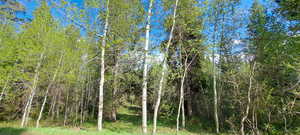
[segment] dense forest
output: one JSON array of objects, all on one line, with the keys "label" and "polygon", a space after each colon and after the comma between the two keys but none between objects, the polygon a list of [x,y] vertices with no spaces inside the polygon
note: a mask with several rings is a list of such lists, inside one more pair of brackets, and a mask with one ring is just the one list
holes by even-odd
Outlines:
[{"label": "dense forest", "polygon": [[55,134],[62,135],[69,131],[57,132],[64,129],[75,130],[83,135],[94,134],[171,134],[226,134],[253,135],[300,134],[300,0],[0,0],[0,135],[23,135],[20,130],[27,130],[27,135],[46,135]]}]

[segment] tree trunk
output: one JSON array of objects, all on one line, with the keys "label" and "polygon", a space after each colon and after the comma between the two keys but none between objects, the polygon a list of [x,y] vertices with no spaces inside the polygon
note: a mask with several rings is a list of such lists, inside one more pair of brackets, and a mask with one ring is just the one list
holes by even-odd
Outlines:
[{"label": "tree trunk", "polygon": [[1,93],[0,96],[0,103],[2,99],[5,92],[6,91],[9,80],[9,77],[7,77],[7,79],[5,83]]},{"label": "tree trunk", "polygon": [[45,49],[44,49],[40,56],[39,60],[36,67],[35,72],[33,83],[31,88],[31,92],[25,107],[24,110],[22,118],[21,127],[22,127],[26,126],[28,121],[28,117],[30,113],[33,97],[35,96],[37,85],[39,78],[39,72],[43,58],[44,58]]},{"label": "tree trunk", "polygon": [[113,88],[114,86],[112,93],[112,101],[113,99],[112,103],[111,118],[112,121],[116,121],[117,119],[116,112],[117,114],[117,105],[116,107],[117,101],[116,94],[118,90],[118,83],[117,85],[118,81],[119,69],[119,65],[118,58],[116,58],[116,61],[114,69],[114,75]]},{"label": "tree trunk", "polygon": [[169,47],[171,43],[173,37],[173,33],[176,22],[176,14],[178,2],[180,0],[176,0],[173,14],[173,22],[169,37],[169,38],[166,48],[164,56],[163,64],[163,68],[161,74],[161,78],[159,84],[159,88],[157,96],[158,96],[157,99],[155,106],[154,112],[153,123],[153,134],[156,134],[157,124],[157,117],[160,104],[163,86],[165,78],[165,75],[167,71],[167,60],[169,52]]},{"label": "tree trunk", "polygon": [[[214,99],[214,116],[216,129],[216,133],[219,133],[219,126],[218,111],[218,98],[216,84],[216,72],[215,57],[215,51],[214,49],[216,48],[213,48],[212,51],[212,57],[213,57],[212,59],[213,63],[212,61],[213,67],[213,83]],[[217,19],[215,19],[214,28],[213,38],[213,42],[215,45],[217,26]]]},{"label": "tree trunk", "polygon": [[[187,67],[185,67],[183,75],[181,79],[180,92],[180,100],[178,108],[177,119],[177,123],[176,130],[178,134],[179,128],[179,120],[181,111],[184,111],[184,106],[183,108],[184,104],[183,106],[184,102],[184,86],[185,78],[187,70]],[[182,116],[182,126],[185,126],[185,122],[183,122],[184,120],[184,116]],[[182,112],[182,115],[184,115],[184,112]]]},{"label": "tree trunk", "polygon": [[182,103],[181,107],[182,111],[182,127],[184,130],[185,126],[185,107],[184,109],[185,105],[184,107],[185,101],[184,97],[185,98],[184,94],[185,96],[184,90],[183,88],[182,92],[183,91]]},{"label": "tree trunk", "polygon": [[56,109],[57,107],[56,112],[56,119],[59,119],[60,111],[60,107],[61,105],[59,101],[60,101],[61,96],[62,92],[60,91],[59,90],[58,100],[57,98],[58,103],[57,101],[57,105]]},{"label": "tree trunk", "polygon": [[219,126],[218,111],[218,98],[216,86],[216,71],[215,62],[215,58],[214,49],[213,52],[213,83],[214,99],[214,114],[215,120],[216,132],[219,133]]},{"label": "tree trunk", "polygon": [[255,66],[256,65],[254,61],[254,64],[252,68],[252,71],[250,71],[249,84],[249,86],[247,94],[247,98],[248,102],[247,102],[245,115],[242,117],[241,124],[241,130],[240,128],[241,135],[245,135],[244,128],[244,123],[248,116],[250,108],[251,102],[251,98],[252,82],[254,72]]},{"label": "tree trunk", "polygon": [[47,88],[46,91],[42,105],[40,111],[36,124],[36,128],[40,127],[39,126],[39,122],[42,117],[42,115],[46,102],[49,90],[52,86],[55,80],[57,75],[62,61],[63,55],[64,54],[62,54],[59,61],[58,66],[54,74],[52,79]]},{"label": "tree trunk", "polygon": [[109,0],[107,0],[106,11],[106,17],[105,21],[104,32],[102,40],[101,55],[101,72],[100,76],[99,93],[99,97],[98,114],[98,125],[97,129],[100,131],[102,130],[102,126],[103,112],[103,89],[104,83],[105,77],[104,79],[105,71],[105,54],[106,40],[108,28],[109,9]]},{"label": "tree trunk", "polygon": [[90,117],[89,116],[91,115],[87,115],[89,112],[88,106],[91,104],[91,76],[92,75],[88,74],[88,78],[87,91],[88,91],[87,100],[85,106],[85,119],[89,119]]},{"label": "tree trunk", "polygon": [[144,50],[144,60],[143,75],[142,92],[142,131],[145,135],[147,132],[147,85],[148,79],[147,81],[148,67],[148,56],[150,32],[151,17],[152,13],[152,9],[153,1],[155,0],[150,0],[148,12],[147,22],[146,29],[146,36]]},{"label": "tree trunk", "polygon": [[[80,108],[80,124],[81,126],[84,121],[84,115],[83,117],[84,113],[84,100],[85,102],[84,97],[85,97],[85,93],[84,89],[85,91],[84,84],[80,84],[84,86],[81,87],[81,93]],[[82,78],[83,80],[85,79],[83,78]]]},{"label": "tree trunk", "polygon": [[64,121],[64,126],[66,126],[67,119],[68,113],[68,109],[69,111],[68,107],[69,95],[69,91],[67,88],[67,95],[65,104],[65,108]]},{"label": "tree trunk", "polygon": [[[51,114],[51,120],[54,120],[54,115],[56,104],[58,94],[56,92],[55,94],[52,105]],[[77,113],[77,112],[76,111],[76,113]]]},{"label": "tree trunk", "polygon": [[189,87],[190,83],[188,83],[187,90],[187,97],[186,95],[187,99],[186,97],[187,103],[187,111],[188,117],[190,117],[191,118],[193,113],[192,102],[192,93],[190,85]]}]

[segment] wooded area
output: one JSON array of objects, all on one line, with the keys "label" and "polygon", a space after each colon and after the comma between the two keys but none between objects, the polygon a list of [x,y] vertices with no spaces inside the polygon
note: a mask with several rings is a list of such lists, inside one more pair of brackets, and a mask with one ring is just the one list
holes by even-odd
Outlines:
[{"label": "wooded area", "polygon": [[[186,134],[221,134],[260,135],[300,134],[300,0],[138,0],[0,0],[0,135],[21,135],[22,130],[36,130],[48,127],[80,128],[77,130],[99,130],[92,134],[110,132],[114,134]],[[63,131],[57,134],[64,135]]]}]

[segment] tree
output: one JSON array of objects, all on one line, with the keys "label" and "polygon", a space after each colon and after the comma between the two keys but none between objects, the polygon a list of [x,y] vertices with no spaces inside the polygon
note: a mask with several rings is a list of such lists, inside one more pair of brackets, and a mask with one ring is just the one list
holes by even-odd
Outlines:
[{"label": "tree", "polygon": [[[201,62],[203,54],[204,48],[202,43],[203,39],[202,37],[203,23],[202,17],[203,13],[203,8],[201,8],[202,3],[199,4],[198,1],[190,0],[183,0],[178,3],[178,9],[176,13],[177,14],[176,21],[176,26],[175,24],[173,39],[170,46],[170,54],[166,57],[173,58],[168,60],[169,68],[171,72],[172,76],[176,76],[173,83],[177,84],[178,95],[179,101],[176,105],[177,113],[177,132],[179,129],[179,119],[181,114],[182,122],[182,127],[185,128],[185,107],[184,100],[190,101],[189,97],[184,98],[186,94],[185,89],[189,87],[189,83],[185,80],[190,76],[189,72],[192,72],[192,67],[198,64],[201,65],[197,62]],[[172,28],[172,17],[169,17],[165,22],[165,26],[169,32]],[[168,1],[164,3],[165,9],[169,9],[174,4]],[[190,112],[190,110],[187,111]]]},{"label": "tree", "polygon": [[[31,109],[33,99],[36,93],[36,90],[38,86],[39,77],[41,65],[43,61],[45,56],[46,50],[48,46],[45,44],[43,42],[45,42],[47,38],[47,33],[48,35],[51,31],[51,25],[53,25],[54,24],[53,19],[50,13],[50,9],[47,5],[45,1],[43,1],[40,8],[35,12],[36,18],[36,19],[28,25],[31,25],[31,29],[28,29],[28,33],[24,33],[27,34],[33,34],[30,32],[35,32],[36,37],[35,38],[37,39],[32,38],[27,42],[29,48],[32,42],[33,43],[37,49],[35,50],[38,52],[33,52],[34,53],[38,53],[39,55],[36,66],[34,70],[34,75],[31,86],[29,86],[30,92],[29,96],[24,109],[21,125],[21,127],[23,127],[27,125],[28,119]],[[42,43],[44,44],[37,45],[42,42]],[[27,52],[30,54],[32,52]]]},{"label": "tree", "polygon": [[169,51],[169,48],[172,41],[173,35],[174,30],[176,22],[176,14],[178,2],[180,0],[176,0],[173,13],[173,19],[172,17],[173,22],[172,23],[172,27],[170,32],[168,41],[166,46],[166,50],[164,52],[164,58],[162,68],[161,76],[159,84],[159,87],[157,95],[157,100],[155,106],[153,120],[153,134],[157,133],[156,132],[157,119],[158,111],[160,104],[161,99],[161,95],[164,83],[165,77],[165,75],[167,71],[167,59]]},{"label": "tree", "polygon": [[59,60],[57,70],[56,68],[54,75],[53,73],[53,77],[46,90],[46,91],[42,105],[40,111],[38,118],[36,122],[36,126],[38,129],[39,125],[39,121],[40,121],[42,117],[43,111],[44,110],[48,95],[49,91],[51,88],[53,84],[57,77],[57,75],[59,71],[63,58],[63,54],[64,56],[63,51],[62,53]]},{"label": "tree", "polygon": [[147,132],[147,85],[148,79],[147,81],[148,67],[148,59],[150,36],[150,29],[151,21],[152,11],[152,7],[154,0],[150,0],[149,3],[148,14],[146,28],[146,36],[144,50],[144,57],[143,64],[144,62],[143,71],[143,75],[142,92],[142,125],[143,133],[146,134]]},{"label": "tree", "polygon": [[15,0],[0,0],[0,18],[6,19],[12,21],[18,22],[19,21],[23,21],[24,19],[25,18],[21,18],[15,15],[18,13],[23,13],[25,12],[25,8],[24,5],[23,5],[19,2]]},{"label": "tree", "polygon": [[102,129],[103,110],[103,90],[105,70],[105,58],[104,60],[105,54],[106,40],[109,22],[108,23],[109,15],[109,0],[107,0],[106,3],[106,17],[105,22],[104,31],[102,39],[101,54],[101,70],[99,88],[99,101],[98,118],[98,130],[101,131]]}]

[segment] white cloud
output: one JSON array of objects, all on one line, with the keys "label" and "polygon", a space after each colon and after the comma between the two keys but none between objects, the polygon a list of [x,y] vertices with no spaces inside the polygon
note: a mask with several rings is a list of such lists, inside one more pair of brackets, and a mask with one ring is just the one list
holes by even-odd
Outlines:
[{"label": "white cloud", "polygon": [[243,41],[236,39],[234,39],[233,42],[233,44],[239,44]]}]

